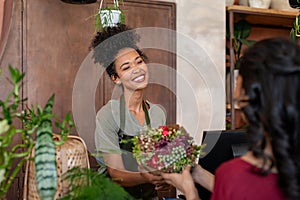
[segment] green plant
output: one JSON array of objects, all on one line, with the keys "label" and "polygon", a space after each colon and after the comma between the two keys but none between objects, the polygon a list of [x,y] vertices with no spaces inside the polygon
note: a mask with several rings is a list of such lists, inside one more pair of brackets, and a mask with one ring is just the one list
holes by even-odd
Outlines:
[{"label": "green plant", "polygon": [[293,41],[297,42],[297,39],[300,35],[300,15],[296,16],[296,17],[293,23],[293,27],[290,32],[290,39]]},{"label": "green plant", "polygon": [[112,7],[107,6],[103,8],[102,7],[103,0],[102,0],[99,7],[98,11],[95,16],[95,28],[97,32],[99,32],[103,30],[103,28],[111,26],[112,23],[113,25],[114,12],[116,11],[120,13],[119,15],[119,19],[118,23],[125,24],[125,18],[124,11],[120,9],[118,0],[114,0],[114,3]]},{"label": "green plant", "polygon": [[[54,95],[51,96],[43,109],[38,105],[29,107],[25,105],[27,99],[23,99],[20,95],[20,91],[22,86],[22,81],[25,75],[16,68],[9,66],[9,70],[11,78],[10,82],[12,83],[13,88],[4,100],[0,100],[0,106],[2,110],[0,117],[0,200],[7,193],[14,179],[24,164],[29,158],[30,153],[34,147],[35,149],[35,163],[36,169],[37,185],[40,197],[44,200],[53,199],[56,192],[57,182],[55,150],[55,146],[63,144],[73,126],[73,121],[71,120],[70,113],[68,113],[62,122],[56,121],[55,124],[60,129],[60,133],[62,136],[62,140],[58,142],[54,142],[52,136],[52,121],[55,117],[52,111],[54,100]],[[17,137],[21,138],[21,143],[15,144],[13,139]],[[14,162],[18,163],[14,169],[13,166]]]},{"label": "green plant", "polygon": [[[247,39],[249,36],[251,32],[251,25],[245,20],[241,20],[235,23],[234,24],[234,30],[233,47],[235,58],[235,68],[237,69],[239,65],[240,60],[242,51],[242,46],[244,45],[248,47],[254,44],[257,41]],[[226,36],[229,40],[230,37],[229,28],[227,25],[226,32]],[[227,54],[229,54],[229,50],[227,47]]]},{"label": "green plant", "polygon": [[81,200],[85,200],[89,199],[98,200],[107,200],[111,199],[116,200],[124,200],[135,199],[129,195],[123,188],[112,181],[112,180],[105,176],[92,169],[82,168],[75,167],[71,169],[64,174],[64,179],[70,183],[70,189],[68,193],[59,200],[74,200],[72,199]]}]

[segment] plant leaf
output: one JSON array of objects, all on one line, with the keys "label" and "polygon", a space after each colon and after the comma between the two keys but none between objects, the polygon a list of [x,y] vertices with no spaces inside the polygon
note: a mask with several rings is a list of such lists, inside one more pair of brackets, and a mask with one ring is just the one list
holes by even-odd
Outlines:
[{"label": "plant leaf", "polygon": [[57,182],[56,159],[56,152],[54,143],[52,135],[52,120],[51,122],[52,114],[52,109],[54,101],[54,95],[52,95],[49,100],[48,100],[44,109],[40,114],[42,119],[37,129],[36,141],[35,148],[35,162],[36,174],[37,186],[40,197],[44,200],[53,200],[56,192],[57,186]]}]

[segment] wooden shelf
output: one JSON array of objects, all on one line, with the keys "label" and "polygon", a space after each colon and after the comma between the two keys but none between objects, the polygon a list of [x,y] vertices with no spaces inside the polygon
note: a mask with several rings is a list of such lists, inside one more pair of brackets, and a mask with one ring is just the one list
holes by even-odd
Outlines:
[{"label": "wooden shelf", "polygon": [[[229,23],[229,33],[230,37],[229,41],[230,51],[230,105],[233,105],[234,86],[234,82],[233,78],[234,74],[234,52],[233,48],[234,32],[234,23],[242,19],[246,20],[249,23],[253,26],[263,27],[266,28],[291,29],[293,25],[295,19],[300,13],[298,9],[292,10],[291,11],[268,9],[256,8],[245,6],[233,5],[226,7],[227,15],[227,20]],[[235,113],[234,106],[230,106],[231,114],[231,129],[235,129]]]},{"label": "wooden shelf", "polygon": [[233,5],[231,6],[227,6],[227,12],[230,13],[234,13],[235,15],[235,19],[233,20],[237,21],[241,19],[245,19],[246,20],[251,24],[256,25],[269,26],[284,27],[288,28],[292,27],[296,16],[298,16],[300,13],[298,9],[293,10],[289,11],[282,10],[266,9],[258,8],[254,8],[246,6]]}]

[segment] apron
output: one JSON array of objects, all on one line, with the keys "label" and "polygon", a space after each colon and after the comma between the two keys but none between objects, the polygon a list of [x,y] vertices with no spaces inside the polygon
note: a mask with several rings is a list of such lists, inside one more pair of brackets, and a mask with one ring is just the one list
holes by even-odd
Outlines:
[{"label": "apron", "polygon": [[[120,127],[118,132],[119,138],[119,143],[121,150],[125,151],[125,153],[122,153],[122,159],[126,170],[133,171],[138,171],[138,164],[136,160],[133,156],[132,151],[133,146],[132,142],[121,143],[121,140],[127,140],[127,141],[134,137],[135,136],[130,136],[125,134],[123,130],[125,130],[125,102],[124,97],[125,96],[121,95],[120,100]],[[148,200],[152,199],[157,196],[157,193],[154,185],[149,183],[145,183],[145,184],[138,185],[130,187],[124,187],[125,190],[135,198],[138,199]],[[145,115],[146,124],[150,127],[150,120],[148,112],[147,105],[146,101],[143,100],[143,108]]]}]

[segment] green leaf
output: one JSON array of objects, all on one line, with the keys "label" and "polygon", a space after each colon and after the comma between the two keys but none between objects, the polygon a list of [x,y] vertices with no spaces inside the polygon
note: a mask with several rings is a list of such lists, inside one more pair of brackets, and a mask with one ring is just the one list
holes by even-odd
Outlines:
[{"label": "green leaf", "polygon": [[52,135],[52,125],[51,121],[52,117],[52,109],[54,101],[54,94],[48,100],[42,112],[38,113],[41,120],[39,125],[37,129],[35,149],[35,158],[36,178],[38,191],[41,199],[46,200],[53,200],[56,192],[57,186],[57,179],[56,160],[56,156],[55,147]]},{"label": "green leaf", "polygon": [[21,72],[17,69],[19,68],[14,68],[10,65],[9,64],[9,69],[13,83],[16,84],[20,82],[23,78],[25,75],[25,73],[19,73]]},{"label": "green leaf", "polygon": [[247,46],[248,47],[249,47],[256,43],[256,41],[252,40],[242,39],[238,40],[243,44]]},{"label": "green leaf", "polygon": [[297,39],[294,29],[291,29],[290,34],[290,38],[292,41],[297,42]]},{"label": "green leaf", "polygon": [[238,22],[234,24],[234,37],[238,39],[244,39],[248,38],[251,32],[251,25],[245,20],[242,20],[238,21]]}]

